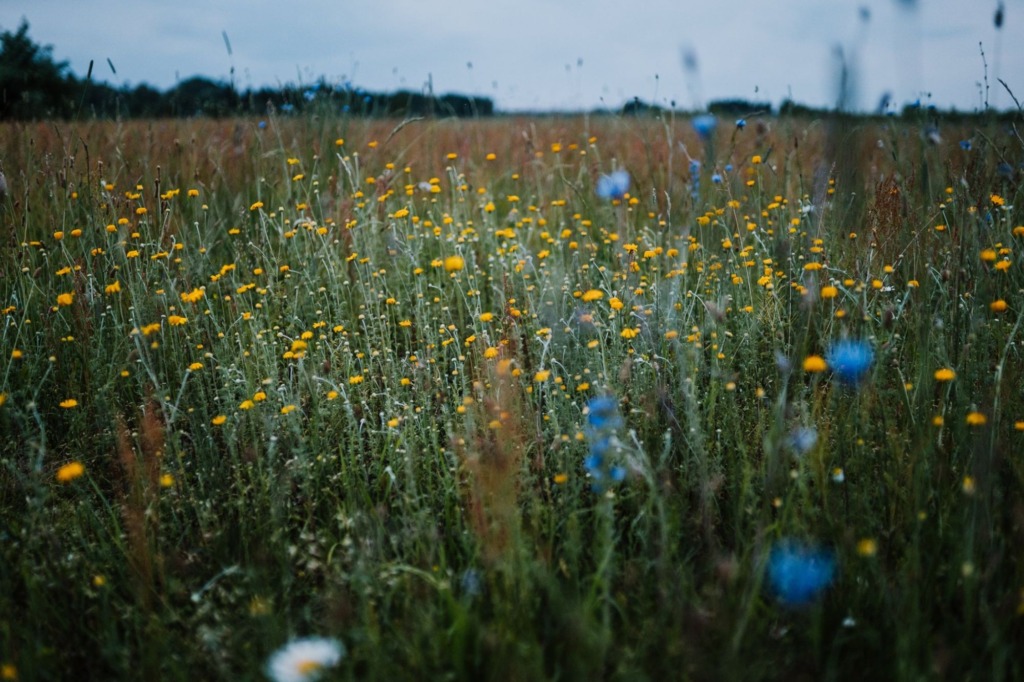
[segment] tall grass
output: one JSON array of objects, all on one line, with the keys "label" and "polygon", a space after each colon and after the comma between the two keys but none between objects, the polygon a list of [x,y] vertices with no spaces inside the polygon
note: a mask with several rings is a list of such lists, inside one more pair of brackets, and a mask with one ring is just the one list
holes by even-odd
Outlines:
[{"label": "tall grass", "polygon": [[[1005,127],[983,121],[944,131],[937,145],[914,122],[855,120],[836,129],[816,120],[766,118],[702,141],[685,119],[580,118],[387,121],[314,116],[257,120],[4,125],[0,149],[10,188],[3,206],[0,263],[0,663],[17,679],[257,679],[268,655],[292,636],[318,634],[342,639],[349,653],[334,674],[345,679],[652,679],[1019,678],[1023,620],[1024,365],[1018,357],[1022,308],[1020,138]],[[772,549],[788,541],[818,547],[835,557],[836,577],[807,605],[791,606],[765,574]],[[806,362],[843,338],[868,343],[874,358],[863,381],[846,383]],[[630,193],[610,201],[594,194],[598,177],[618,167],[632,174]],[[598,451],[627,473],[621,483],[599,478],[588,457]],[[616,416],[598,424],[589,407],[611,396]]]}]

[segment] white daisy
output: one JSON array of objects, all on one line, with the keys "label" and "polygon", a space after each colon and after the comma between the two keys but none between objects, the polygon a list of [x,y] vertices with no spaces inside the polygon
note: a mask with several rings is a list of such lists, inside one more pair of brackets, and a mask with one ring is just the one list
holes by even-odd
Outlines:
[{"label": "white daisy", "polygon": [[310,682],[316,679],[324,669],[337,665],[346,652],[341,642],[335,639],[312,637],[292,641],[278,650],[268,659],[265,669],[267,676],[275,682]]}]

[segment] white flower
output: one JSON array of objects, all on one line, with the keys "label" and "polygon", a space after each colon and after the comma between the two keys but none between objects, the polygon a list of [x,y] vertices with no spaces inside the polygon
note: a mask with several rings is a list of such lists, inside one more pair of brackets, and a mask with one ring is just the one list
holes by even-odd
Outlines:
[{"label": "white flower", "polygon": [[275,682],[309,682],[316,679],[324,669],[337,665],[346,652],[341,642],[335,639],[312,637],[292,641],[278,650],[268,659],[265,669],[267,676]]}]

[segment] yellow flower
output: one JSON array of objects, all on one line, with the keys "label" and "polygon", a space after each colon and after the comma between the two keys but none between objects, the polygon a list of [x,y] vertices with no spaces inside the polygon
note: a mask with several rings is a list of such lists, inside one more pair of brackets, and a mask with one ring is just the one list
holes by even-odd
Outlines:
[{"label": "yellow flower", "polygon": [[534,381],[539,382],[544,382],[549,378],[551,373],[550,370],[541,370],[536,373],[534,377]]},{"label": "yellow flower", "polygon": [[217,415],[210,421],[214,425],[218,425],[218,426],[223,424],[227,421],[227,417],[224,415]]},{"label": "yellow flower", "polygon": [[196,288],[188,292],[184,292],[180,294],[180,297],[183,302],[189,303],[193,303],[197,302],[203,298],[205,294],[204,288]]},{"label": "yellow flower", "polygon": [[493,313],[489,312],[485,312],[479,315],[479,320],[482,322],[490,322],[494,317]]},{"label": "yellow flower", "polygon": [[255,402],[261,402],[266,400],[267,396],[265,392],[261,391],[258,391],[253,395],[252,400]]},{"label": "yellow flower", "polygon": [[624,303],[620,299],[616,297],[612,297],[609,301],[609,306],[614,310],[620,310],[624,307]]},{"label": "yellow flower", "polygon": [[255,211],[264,207],[262,206],[264,205],[262,201],[257,201],[250,206],[250,211]]},{"label": "yellow flower", "polygon": [[955,371],[949,368],[942,368],[935,371],[934,376],[934,380],[941,382],[946,382],[951,381],[956,377]]},{"label": "yellow flower", "polygon": [[171,326],[181,326],[187,323],[187,318],[181,316],[175,315],[171,315],[168,317],[168,321]]},{"label": "yellow flower", "polygon": [[820,355],[811,355],[804,358],[803,367],[804,371],[814,373],[824,372],[827,368],[827,363]]},{"label": "yellow flower", "polygon": [[349,377],[348,381],[350,385],[357,385],[363,382],[366,378],[362,375],[356,375]]},{"label": "yellow flower", "polygon": [[1004,206],[1005,202],[1004,198],[997,194],[992,194],[990,198],[991,203],[995,206],[1000,207]]},{"label": "yellow flower", "polygon": [[990,311],[997,313],[1001,313],[1007,310],[1008,306],[1007,302],[1002,299],[998,299],[990,303]]},{"label": "yellow flower", "polygon": [[202,369],[203,369],[204,365],[202,363],[198,362],[194,362],[189,365],[188,369],[191,371],[198,371]]},{"label": "yellow flower", "polygon": [[74,296],[74,294],[69,292],[70,293],[62,293],[57,296],[57,302],[58,306],[64,306],[64,307],[72,305]]},{"label": "yellow flower", "polygon": [[84,466],[80,462],[74,461],[60,467],[56,474],[56,480],[61,483],[68,483],[78,478],[84,474],[85,470]]},{"label": "yellow flower", "polygon": [[826,286],[821,289],[820,296],[824,299],[829,299],[836,298],[838,294],[838,289],[834,286]]},{"label": "yellow flower", "polygon": [[582,300],[585,302],[591,302],[600,300],[604,297],[604,293],[602,291],[595,289],[590,289],[582,294]]},{"label": "yellow flower", "polygon": [[460,256],[456,255],[452,255],[444,259],[444,267],[447,272],[454,272],[461,271],[465,265],[464,259]]},{"label": "yellow flower", "polygon": [[280,410],[280,414],[285,415],[289,414],[296,409],[296,405],[291,404],[283,406]]},{"label": "yellow flower", "polygon": [[969,426],[981,426],[987,424],[987,417],[983,414],[977,411],[973,411],[967,414],[965,421]]},{"label": "yellow flower", "polygon": [[624,339],[632,339],[639,335],[641,329],[637,328],[625,328],[621,331],[620,336]]},{"label": "yellow flower", "polygon": [[499,353],[498,348],[494,347],[489,347],[485,349],[483,354],[485,359],[492,359],[498,357]]},{"label": "yellow flower", "polygon": [[553,482],[558,485],[564,485],[568,480],[568,475],[565,473],[557,473],[553,478]]},{"label": "yellow flower", "polygon": [[71,409],[77,407],[78,401],[73,398],[69,398],[59,403],[60,407],[66,409]]},{"label": "yellow flower", "polygon": [[878,544],[876,540],[872,538],[865,538],[860,540],[857,544],[856,550],[859,555],[863,557],[870,557],[875,555],[878,550]]},{"label": "yellow flower", "polygon": [[169,473],[164,473],[160,478],[160,486],[166,488],[172,487],[174,483],[174,479],[173,475]]},{"label": "yellow flower", "polygon": [[115,280],[112,284],[106,285],[105,290],[106,295],[113,294],[121,292],[122,288],[119,281]]}]

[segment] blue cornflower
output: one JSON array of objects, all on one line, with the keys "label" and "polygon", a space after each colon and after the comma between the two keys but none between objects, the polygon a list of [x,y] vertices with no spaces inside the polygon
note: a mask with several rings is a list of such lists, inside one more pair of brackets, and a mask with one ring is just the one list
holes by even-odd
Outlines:
[{"label": "blue cornflower", "polygon": [[613,462],[613,454],[618,448],[618,442],[613,432],[623,426],[623,420],[618,410],[618,402],[613,396],[599,396],[591,399],[587,405],[587,418],[586,429],[591,448],[583,463],[591,481],[591,487],[596,492],[601,492],[606,484],[620,482],[626,477],[626,470]]},{"label": "blue cornflower", "polygon": [[810,451],[817,444],[818,438],[818,433],[814,428],[808,427],[799,427],[790,432],[786,440],[788,446],[796,455],[803,455]]},{"label": "blue cornflower", "polygon": [[723,179],[720,173],[714,173],[711,177],[711,179],[714,184],[718,184],[722,183]]},{"label": "blue cornflower", "polygon": [[602,492],[605,482],[617,483],[623,481],[626,475],[626,471],[623,467],[611,463],[609,455],[613,447],[613,440],[611,436],[605,436],[592,443],[590,453],[584,460],[584,467],[590,477],[592,489],[596,492]]},{"label": "blue cornflower", "polygon": [[630,183],[630,176],[628,172],[624,170],[618,170],[606,175],[602,175],[598,180],[596,188],[596,192],[598,196],[604,199],[622,199],[629,189]]},{"label": "blue cornflower", "polygon": [[467,597],[472,598],[478,596],[482,590],[482,581],[480,572],[473,568],[468,568],[462,574],[460,578],[460,585],[462,593]]},{"label": "blue cornflower", "polygon": [[587,426],[593,430],[614,430],[620,428],[624,422],[618,411],[618,400],[611,396],[597,396],[588,401]]},{"label": "blue cornflower", "polygon": [[317,93],[315,89],[307,89],[303,94],[304,99],[308,102],[312,102],[316,97]]},{"label": "blue cornflower", "polygon": [[972,143],[970,139],[966,139],[960,141],[959,145],[962,150],[966,151],[970,151],[972,148]]},{"label": "blue cornflower", "polygon": [[258,122],[258,127],[261,131],[262,130],[266,128],[267,124],[265,120],[262,120]]},{"label": "blue cornflower", "polygon": [[711,114],[702,114],[692,118],[692,124],[695,130],[700,137],[705,140],[709,139],[714,132],[717,125],[717,118]]},{"label": "blue cornflower", "polygon": [[746,126],[746,121],[744,118],[740,118],[736,120],[735,124],[736,128],[743,130]]},{"label": "blue cornflower", "polygon": [[731,172],[733,171],[733,167],[732,164],[727,164],[725,167],[725,171],[727,172]]},{"label": "blue cornflower", "polygon": [[844,383],[855,384],[862,380],[871,368],[874,358],[874,353],[870,344],[863,340],[846,339],[837,342],[832,345],[826,354],[826,361],[836,377]]},{"label": "blue cornflower", "polygon": [[784,604],[790,606],[802,606],[808,604],[817,598],[819,594],[831,584],[836,571],[836,560],[833,551],[823,548],[818,548],[791,539],[781,541],[772,548],[767,565],[767,578],[770,586],[777,597]]}]

